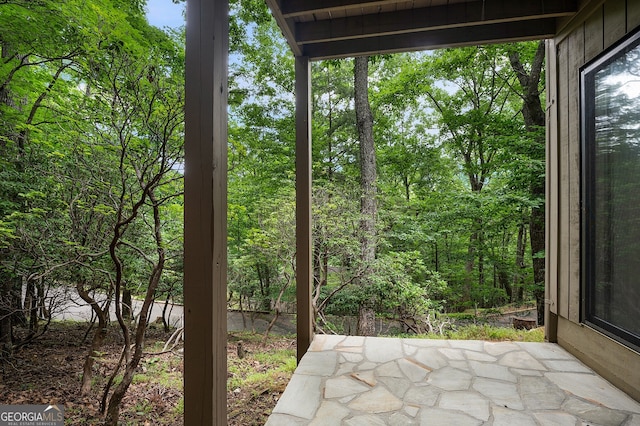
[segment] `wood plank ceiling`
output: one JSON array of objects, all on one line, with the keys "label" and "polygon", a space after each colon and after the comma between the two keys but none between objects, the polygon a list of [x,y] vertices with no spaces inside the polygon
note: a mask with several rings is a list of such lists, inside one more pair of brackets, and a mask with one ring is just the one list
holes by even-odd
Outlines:
[{"label": "wood plank ceiling", "polygon": [[578,0],[343,0],[266,0],[295,56],[307,56],[312,60],[450,47],[548,38],[555,35],[561,23],[578,12]]}]

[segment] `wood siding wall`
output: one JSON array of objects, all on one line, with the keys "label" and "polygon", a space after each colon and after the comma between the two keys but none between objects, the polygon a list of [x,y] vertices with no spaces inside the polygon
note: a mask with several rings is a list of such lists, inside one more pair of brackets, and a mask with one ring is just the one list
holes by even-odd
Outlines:
[{"label": "wood siding wall", "polygon": [[[580,239],[580,190],[580,100],[579,73],[581,67],[603,51],[640,25],[640,0],[608,0],[588,2],[574,20],[565,27],[556,38],[547,42],[547,252],[547,301],[553,322],[557,319],[558,329],[546,331],[550,339],[555,340],[576,355],[606,378],[640,401],[640,354],[581,324]],[[625,362],[612,362],[611,357]]]}]

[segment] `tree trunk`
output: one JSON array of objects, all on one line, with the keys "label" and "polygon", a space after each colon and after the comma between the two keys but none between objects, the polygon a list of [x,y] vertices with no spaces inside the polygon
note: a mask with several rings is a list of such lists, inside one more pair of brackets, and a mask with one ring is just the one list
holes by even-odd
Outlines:
[{"label": "tree trunk", "polygon": [[478,240],[478,245],[477,249],[478,255],[478,285],[480,289],[483,289],[485,285],[484,260],[484,236],[482,232],[482,222],[479,218],[480,225],[479,223]]},{"label": "tree trunk", "polygon": [[465,264],[465,275],[463,292],[462,299],[462,303],[470,302],[472,298],[471,297],[471,290],[473,286],[473,279],[475,267],[476,246],[477,244],[478,235],[477,230],[471,234],[469,238],[469,242]]},{"label": "tree trunk", "polygon": [[98,319],[98,327],[95,332],[92,340],[89,352],[86,357],[83,367],[83,371],[80,395],[87,395],[91,390],[91,385],[93,374],[92,368],[95,362],[95,359],[99,357],[99,349],[103,346],[107,331],[106,312],[96,312]]},{"label": "tree trunk", "polygon": [[433,242],[434,248],[434,268],[435,272],[439,272],[439,253],[437,240]]},{"label": "tree trunk", "polygon": [[360,307],[358,315],[357,331],[357,335],[367,336],[371,336],[375,335],[375,312],[373,308],[365,307]]},{"label": "tree trunk", "polygon": [[28,279],[27,284],[25,301],[24,305],[24,309],[28,314],[29,338],[33,337],[37,331],[38,327],[38,310],[36,288],[36,284],[32,279]]},{"label": "tree trunk", "polygon": [[[153,267],[144,301],[143,302],[136,329],[133,354],[125,356],[126,361],[124,374],[121,382],[117,385],[109,399],[105,420],[105,425],[113,426],[117,426],[118,422],[120,406],[123,398],[131,383],[135,372],[143,355],[144,342],[146,330],[148,325],[148,315],[159,283],[164,269],[165,259],[165,252],[162,234],[162,224],[160,216],[159,205],[155,197],[153,188],[150,188],[148,195],[153,207],[154,225],[154,236],[156,244],[157,260]],[[109,389],[105,389],[105,396]]]},{"label": "tree trunk", "polygon": [[83,373],[81,383],[81,395],[86,395],[90,392],[93,373],[92,368],[97,357],[99,357],[99,349],[103,346],[106,336],[109,311],[109,302],[107,302],[103,308],[90,296],[88,292],[82,284],[78,284],[76,287],[78,293],[82,299],[90,305],[98,320],[98,327],[94,334],[89,351],[85,359],[83,367]]},{"label": "tree trunk", "polygon": [[46,279],[42,278],[37,285],[37,298],[38,314],[40,319],[50,320],[50,314],[49,310],[46,305],[45,294],[45,280]]},{"label": "tree trunk", "polygon": [[509,279],[507,270],[505,266],[501,260],[500,262],[494,265],[495,271],[494,273],[496,277],[494,280],[496,280],[497,278],[498,286],[496,287],[504,289],[507,296],[510,301],[513,301],[514,296],[514,292]]},{"label": "tree trunk", "polygon": [[526,231],[524,223],[521,223],[518,228],[518,233],[516,251],[516,273],[515,273],[513,286],[515,290],[511,297],[511,302],[519,303],[523,301],[524,281],[521,271],[526,267],[524,260],[526,244]]},{"label": "tree trunk", "polygon": [[131,290],[124,285],[122,292],[122,315],[124,320],[129,321],[133,318],[133,312],[132,297]]},{"label": "tree trunk", "polygon": [[11,290],[12,286],[11,279],[5,274],[0,274],[0,358],[11,356],[12,350],[12,330],[11,311]]},{"label": "tree trunk", "polygon": [[[545,296],[545,210],[544,205],[532,209],[531,219],[530,223],[531,249],[533,257],[534,285],[534,296],[536,300],[538,326],[544,325],[544,314],[545,306],[544,302]],[[534,188],[535,191],[539,191],[538,196],[544,197],[544,185],[541,190]]]},{"label": "tree trunk", "polygon": [[[541,91],[539,87],[544,64],[545,50],[544,41],[540,41],[529,73],[527,73],[520,60],[518,52],[514,51],[509,54],[510,63],[517,76],[523,91],[522,95],[523,103],[522,113],[527,131],[532,132],[538,143],[545,145],[543,129],[546,123],[545,114],[540,97]],[[532,199],[540,201],[538,205],[532,208],[530,220],[530,241],[533,260],[534,292],[537,308],[538,325],[544,325],[545,247],[545,183],[543,175],[532,179],[530,190]]]},{"label": "tree trunk", "polygon": [[173,289],[173,285],[172,283],[171,287],[167,293],[167,294],[163,308],[162,313],[163,329],[166,334],[170,331],[170,315],[171,311],[170,310],[167,316],[167,311],[171,298]]},{"label": "tree trunk", "polygon": [[11,299],[11,306],[13,322],[14,325],[19,324],[22,326],[28,326],[27,317],[25,312],[25,308],[22,301],[22,284],[23,280],[22,277],[17,277],[12,280]]},{"label": "tree trunk", "polygon": [[265,263],[256,263],[256,269],[260,285],[260,292],[261,296],[260,307],[257,309],[267,312],[271,312],[271,300],[270,289],[271,285],[270,266]]},{"label": "tree trunk", "polygon": [[[377,205],[376,195],[377,191],[376,182],[377,177],[376,166],[376,156],[373,135],[373,118],[369,102],[368,91],[368,57],[355,57],[354,82],[354,91],[356,119],[360,146],[361,220],[360,224],[361,234],[361,261],[366,270],[360,279],[360,285],[364,287],[369,286],[369,279],[376,253],[376,227]],[[357,334],[367,336],[375,335],[375,321],[374,300],[373,296],[369,296],[359,305],[358,326]]]}]

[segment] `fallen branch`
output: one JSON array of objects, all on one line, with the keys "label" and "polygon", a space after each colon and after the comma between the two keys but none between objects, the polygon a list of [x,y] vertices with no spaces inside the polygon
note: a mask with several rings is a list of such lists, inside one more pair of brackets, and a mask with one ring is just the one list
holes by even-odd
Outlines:
[{"label": "fallen branch", "polygon": [[[165,353],[171,351],[178,345],[180,340],[184,340],[184,327],[180,327],[172,334],[165,344],[161,353]],[[169,346],[170,345],[172,341],[174,341],[174,342],[170,349]]]}]

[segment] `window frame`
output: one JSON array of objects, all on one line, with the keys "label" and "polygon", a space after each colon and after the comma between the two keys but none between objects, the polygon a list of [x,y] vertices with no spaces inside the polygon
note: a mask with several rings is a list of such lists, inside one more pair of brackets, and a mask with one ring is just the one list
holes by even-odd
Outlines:
[{"label": "window frame", "polygon": [[630,332],[596,315],[596,283],[595,264],[596,254],[595,207],[596,179],[595,169],[596,161],[596,128],[595,77],[597,73],[625,55],[628,51],[640,47],[640,26],[580,68],[580,127],[581,169],[580,190],[581,198],[580,218],[581,254],[580,258],[581,288],[581,322],[605,334],[619,342],[640,352],[640,336]]}]

